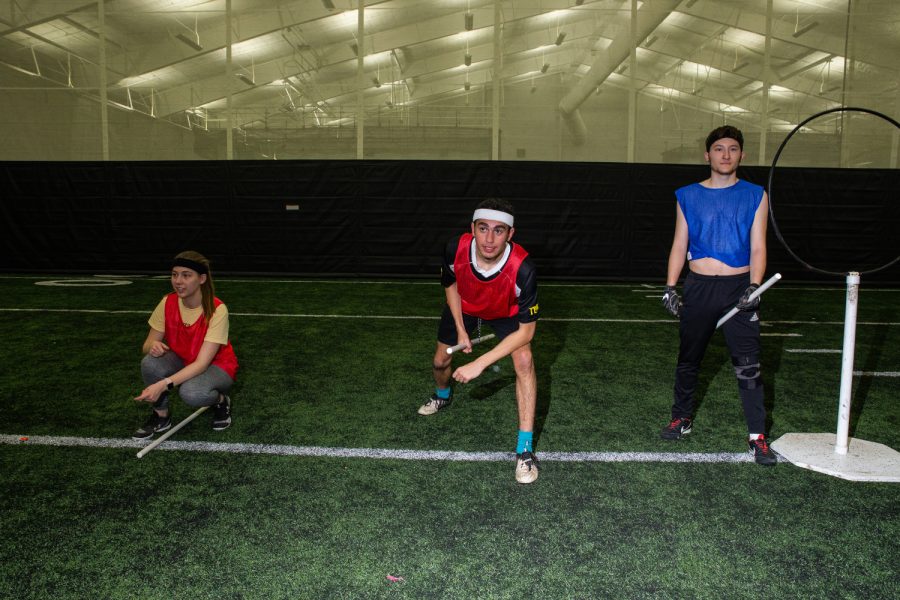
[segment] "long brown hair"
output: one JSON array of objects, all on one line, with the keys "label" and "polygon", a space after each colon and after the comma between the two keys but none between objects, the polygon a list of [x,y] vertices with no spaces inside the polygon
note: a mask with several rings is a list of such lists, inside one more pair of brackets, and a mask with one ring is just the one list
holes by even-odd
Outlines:
[{"label": "long brown hair", "polygon": [[203,309],[204,317],[208,323],[211,318],[215,310],[215,306],[214,302],[215,294],[210,262],[205,256],[195,251],[185,251],[176,255],[175,259],[186,259],[203,265],[207,269],[205,282],[201,284],[202,301],[201,302]]}]

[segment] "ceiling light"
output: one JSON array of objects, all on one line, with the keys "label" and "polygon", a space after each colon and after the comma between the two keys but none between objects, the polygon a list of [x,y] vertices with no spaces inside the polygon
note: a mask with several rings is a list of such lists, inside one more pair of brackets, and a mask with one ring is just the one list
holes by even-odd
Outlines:
[{"label": "ceiling light", "polygon": [[256,86],[255,81],[251,77],[244,73],[236,73],[236,77],[246,84],[250,86]]},{"label": "ceiling light", "polygon": [[354,55],[359,56],[359,49],[357,44],[355,43],[354,43],[349,44],[349,45],[354,54]]},{"label": "ceiling light", "polygon": [[327,10],[331,11],[335,9],[335,7],[334,3],[330,0],[321,0],[323,5]]},{"label": "ceiling light", "polygon": [[798,38],[812,29],[818,26],[818,21],[814,21],[810,23],[799,29],[794,31],[792,35],[794,38]]},{"label": "ceiling light", "polygon": [[467,53],[464,56],[464,62],[465,66],[470,66],[472,62],[472,58],[471,54]]},{"label": "ceiling light", "polygon": [[197,51],[203,50],[202,46],[199,42],[199,38],[195,40],[187,36],[182,33],[178,33],[176,36],[177,39],[181,41],[185,44]]},{"label": "ceiling light", "polygon": [[584,2],[584,0],[575,0],[575,6],[581,6]]},{"label": "ceiling light", "polygon": [[473,30],[474,26],[474,14],[470,13],[466,13],[464,16],[464,21],[465,31],[469,31]]},{"label": "ceiling light", "polygon": [[550,66],[549,63],[544,63],[541,68],[541,73],[546,73],[548,70]]},{"label": "ceiling light", "polygon": [[560,46],[563,42],[566,36],[566,32],[560,32],[557,37],[555,41],[555,46]]},{"label": "ceiling light", "polygon": [[376,87],[380,88],[382,85],[382,84],[377,76],[372,78],[372,81]]},{"label": "ceiling light", "polygon": [[471,85],[470,82],[466,81],[464,84],[464,89],[466,90],[470,90]]}]

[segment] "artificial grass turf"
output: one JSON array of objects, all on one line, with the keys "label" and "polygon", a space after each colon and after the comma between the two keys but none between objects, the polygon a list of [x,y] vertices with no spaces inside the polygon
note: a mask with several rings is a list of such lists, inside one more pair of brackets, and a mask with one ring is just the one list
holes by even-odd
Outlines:
[{"label": "artificial grass turf", "polygon": [[[900,589],[894,562],[898,549],[898,495],[891,484],[856,484],[786,466],[769,469],[749,464],[622,464],[546,463],[539,484],[518,487],[512,480],[512,463],[484,463],[322,459],[166,452],[135,460],[132,451],[24,446],[0,447],[3,534],[0,544],[0,595],[12,597],[102,597],[417,598],[614,597],[643,598],[804,597],[893,598]],[[388,574],[405,578],[390,584]]]},{"label": "artificial grass turf", "polygon": [[[13,589],[34,597],[389,597],[748,597],[759,593],[788,597],[896,597],[897,487],[843,482],[783,465],[769,471],[750,465],[547,464],[537,484],[524,489],[513,484],[512,463],[446,463],[235,456],[156,452],[138,462],[131,450],[26,447],[0,447],[4,544],[0,546],[0,597]],[[220,281],[219,292],[232,312],[232,335],[242,367],[235,390],[235,423],[226,432],[212,433],[205,415],[177,434],[178,439],[330,446],[511,451],[515,442],[514,376],[508,359],[470,385],[458,386],[452,408],[426,419],[414,412],[431,392],[430,365],[442,293],[437,284]],[[539,451],[731,452],[745,450],[744,426],[727,351],[717,335],[703,367],[695,433],[675,445],[657,438],[669,411],[678,325],[663,314],[654,293],[632,292],[636,286],[544,287],[541,291],[542,318],[534,344],[539,386]],[[145,280],[113,288],[40,288],[30,280],[0,280],[4,308],[138,310],[134,313],[0,312],[0,363],[13,367],[0,371],[1,433],[126,438],[149,410],[128,400],[141,390],[138,366],[148,313],[168,288],[168,280]],[[763,366],[774,439],[786,431],[834,431],[840,356],[791,354],[789,348],[840,348],[843,301],[841,290],[776,288],[766,294],[764,319],[839,324],[765,323]],[[855,380],[852,435],[898,447],[898,378],[861,377]],[[895,371],[900,355],[897,325],[862,325],[857,332],[857,369]],[[861,293],[860,321],[895,322],[895,291]],[[261,314],[418,316],[412,320],[267,316]],[[579,318],[636,319],[653,322],[584,322]],[[172,405],[179,420],[190,412],[177,398]],[[384,581],[387,573],[406,578],[400,585]]]},{"label": "artificial grass turf", "polygon": [[[477,450],[506,450],[515,434],[514,376],[509,359],[500,362],[500,373],[487,372],[472,384],[457,386],[454,407],[430,420],[419,419],[414,410],[431,393],[430,364],[442,294],[438,283],[275,280],[225,280],[218,285],[232,312],[232,337],[242,366],[234,393],[236,427],[220,436],[223,440],[334,446],[368,446]],[[656,297],[637,285],[591,287],[551,285],[542,290],[543,315],[533,344],[538,374],[538,448],[545,450],[669,450],[655,436],[669,412],[678,325],[662,313]],[[0,312],[0,326],[6,343],[0,347],[0,359],[16,368],[0,372],[0,398],[5,408],[5,432],[121,438],[140,425],[149,409],[129,401],[141,388],[138,366],[148,313],[169,286],[168,279],[145,279],[112,288],[42,287],[27,279],[0,279],[5,307],[95,310],[138,310],[134,313]],[[840,348],[842,326],[789,322],[830,316],[843,306],[841,289],[779,289],[767,291],[764,317],[788,322],[763,328],[777,336],[764,338],[763,371],[774,437],[787,431],[832,431],[834,426],[839,378],[840,354],[788,354],[789,347]],[[720,335],[707,352],[698,393],[697,436],[677,448],[698,451],[742,450],[743,423],[729,359]],[[853,433],[876,442],[895,444],[898,412],[895,407],[897,379],[863,378],[855,381]],[[898,326],[860,326],[857,335],[857,369],[890,371],[900,358]],[[861,294],[860,320],[887,322],[893,316],[897,290]],[[384,315],[424,317],[411,319],[313,318],[294,315]],[[178,437],[206,439],[202,420]],[[622,322],[583,322],[579,318],[626,319]],[[183,419],[185,407],[175,399],[176,416]]]},{"label": "artificial grass turf", "polygon": [[[515,441],[514,373],[509,359],[471,384],[457,386],[453,406],[431,419],[421,419],[414,411],[431,392],[430,372],[434,320],[384,321],[312,319],[244,317],[235,319],[232,336],[242,365],[234,392],[235,426],[214,439],[264,443],[430,449],[505,450]],[[586,325],[552,321],[539,325],[540,336],[534,344],[539,387],[539,450],[671,450],[655,435],[668,416],[675,356],[668,352],[677,342],[677,330],[669,323],[607,323]],[[0,390],[6,433],[123,437],[139,426],[150,409],[131,400],[143,387],[139,375],[139,345],[146,327],[143,315],[41,313],[39,318],[0,312],[6,345],[0,349],[2,360],[17,367],[0,372]],[[836,411],[840,356],[785,353],[788,338],[764,338],[763,370],[774,437],[788,431],[833,431]],[[743,451],[743,422],[728,353],[719,337],[710,348],[702,373],[695,435],[675,450],[706,451]],[[853,434],[873,441],[896,444],[898,379],[863,377],[855,382]],[[874,370],[898,361],[898,328],[866,327],[858,332],[858,363]],[[791,326],[804,334],[803,346],[836,346],[839,327]],[[203,417],[178,438],[210,439]],[[189,410],[176,398],[173,404],[177,420],[186,416]]]}]

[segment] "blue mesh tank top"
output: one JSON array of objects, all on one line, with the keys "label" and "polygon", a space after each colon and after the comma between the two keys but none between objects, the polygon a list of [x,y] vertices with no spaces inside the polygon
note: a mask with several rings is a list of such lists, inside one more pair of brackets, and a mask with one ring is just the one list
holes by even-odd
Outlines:
[{"label": "blue mesh tank top", "polygon": [[697,183],[680,188],[675,192],[678,203],[687,222],[689,239],[688,261],[710,257],[736,268],[748,266],[750,261],[750,233],[756,212],[762,200],[764,189],[760,186],[740,180],[728,188],[707,188]]}]

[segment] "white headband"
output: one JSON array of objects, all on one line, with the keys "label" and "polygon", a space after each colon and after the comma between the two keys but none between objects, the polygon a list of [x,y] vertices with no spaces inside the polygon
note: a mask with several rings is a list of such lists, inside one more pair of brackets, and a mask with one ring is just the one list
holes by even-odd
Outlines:
[{"label": "white headband", "polygon": [[490,209],[485,209],[483,208],[475,210],[472,219],[473,222],[480,219],[485,220],[490,220],[502,222],[512,228],[514,223],[514,216],[506,212]]}]

